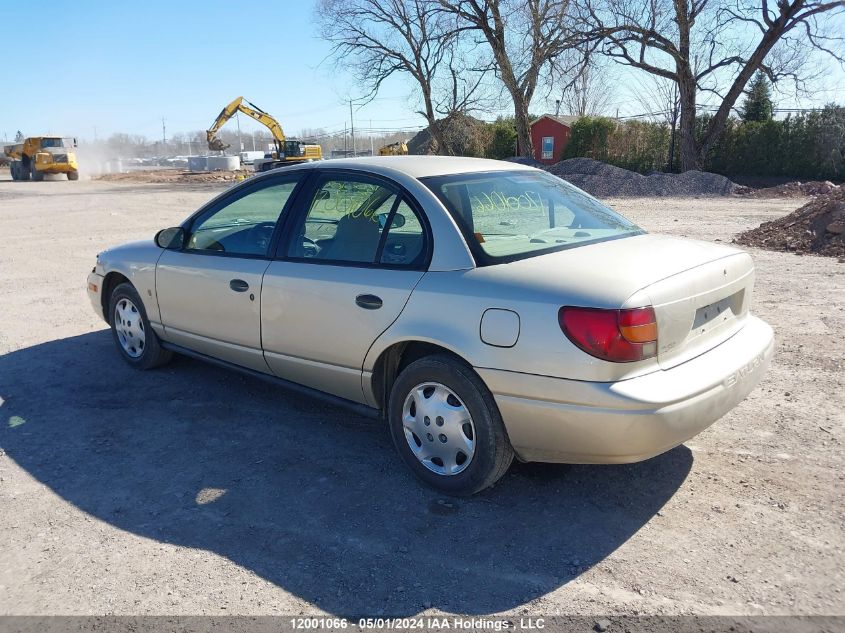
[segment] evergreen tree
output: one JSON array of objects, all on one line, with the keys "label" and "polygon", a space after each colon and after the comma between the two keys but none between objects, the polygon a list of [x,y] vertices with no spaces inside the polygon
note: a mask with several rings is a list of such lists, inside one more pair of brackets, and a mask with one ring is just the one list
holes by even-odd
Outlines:
[{"label": "evergreen tree", "polygon": [[769,82],[764,73],[758,71],[751,83],[747,91],[745,100],[742,107],[742,117],[744,122],[761,121],[767,121],[772,120],[774,107],[771,97],[771,88]]},{"label": "evergreen tree", "polygon": [[16,142],[20,142],[24,140],[25,137],[24,136],[20,130],[18,130],[16,136],[15,135],[15,140]]}]

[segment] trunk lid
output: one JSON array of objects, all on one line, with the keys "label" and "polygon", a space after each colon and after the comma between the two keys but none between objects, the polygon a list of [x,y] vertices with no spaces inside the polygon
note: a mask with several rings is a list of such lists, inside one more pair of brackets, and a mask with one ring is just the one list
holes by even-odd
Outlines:
[{"label": "trunk lid", "polygon": [[741,328],[748,314],[754,281],[754,267],[750,257],[744,252],[701,264],[694,268],[657,282],[644,289],[656,314],[658,326],[658,362],[662,369],[668,369],[703,353],[728,339]]},{"label": "trunk lid", "polygon": [[706,352],[729,338],[742,327],[749,311],[754,281],[754,265],[749,254],[733,249],[726,249],[705,243],[684,241],[691,251],[682,260],[665,259],[665,271],[671,274],[642,288],[627,299],[623,307],[653,306],[658,324],[658,364],[663,369],[668,369]]},{"label": "trunk lid", "polygon": [[606,369],[614,365],[614,371],[591,373],[589,379],[610,380],[637,375],[656,364],[663,369],[668,369],[705,352],[726,340],[744,326],[750,305],[754,280],[753,262],[748,254],[734,247],[665,235],[644,234],[584,246],[476,270],[484,278],[495,275],[496,281],[519,288],[521,297],[532,301],[563,305],[604,308],[634,308],[650,305],[654,308],[658,326],[658,353],[656,359],[630,364],[595,361]]}]

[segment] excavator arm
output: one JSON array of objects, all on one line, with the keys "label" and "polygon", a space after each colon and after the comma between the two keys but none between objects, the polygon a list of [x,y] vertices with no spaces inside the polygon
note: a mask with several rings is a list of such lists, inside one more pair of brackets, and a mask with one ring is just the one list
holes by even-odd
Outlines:
[{"label": "excavator arm", "polygon": [[207,131],[207,142],[210,150],[219,151],[226,150],[229,146],[216,136],[219,129],[239,111],[261,123],[269,129],[281,154],[284,147],[286,138],[281,126],[276,119],[250,102],[245,105],[243,97],[237,97],[222,110],[212,125]]}]

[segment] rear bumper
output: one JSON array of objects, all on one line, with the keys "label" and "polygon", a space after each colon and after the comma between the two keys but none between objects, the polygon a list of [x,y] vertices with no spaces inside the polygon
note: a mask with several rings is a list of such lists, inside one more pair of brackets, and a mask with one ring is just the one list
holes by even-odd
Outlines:
[{"label": "rear bumper", "polygon": [[614,383],[584,382],[497,370],[481,369],[476,370],[493,393],[515,451],[522,460],[571,463],[629,463],[643,460],[667,451],[704,430],[743,400],[762,379],[773,353],[773,331],[765,322],[749,315],[743,328],[716,348],[673,368]]}]

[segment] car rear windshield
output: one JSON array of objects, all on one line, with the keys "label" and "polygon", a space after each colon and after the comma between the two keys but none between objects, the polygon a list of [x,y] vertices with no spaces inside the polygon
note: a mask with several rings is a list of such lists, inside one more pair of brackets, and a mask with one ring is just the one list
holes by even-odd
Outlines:
[{"label": "car rear windshield", "polygon": [[597,242],[640,234],[644,231],[591,196],[553,175],[539,171],[515,170],[430,177],[422,180],[445,205],[463,232],[478,263],[482,265],[500,263]]}]

